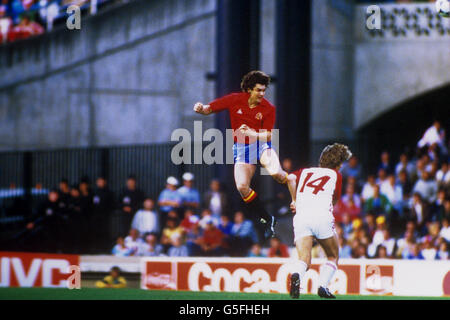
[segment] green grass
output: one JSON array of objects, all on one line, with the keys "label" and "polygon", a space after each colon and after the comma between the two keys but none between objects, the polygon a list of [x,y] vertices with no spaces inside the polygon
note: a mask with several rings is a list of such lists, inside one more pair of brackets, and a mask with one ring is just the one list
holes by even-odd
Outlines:
[{"label": "green grass", "polygon": [[[0,288],[0,300],[231,300],[291,300],[288,294],[243,293],[209,292],[159,291],[151,291],[136,289],[106,289],[84,288],[79,290],[40,288]],[[345,295],[338,295],[336,299],[343,300],[423,300],[427,299],[440,300],[445,299],[450,300],[450,297],[409,297],[375,296]],[[301,295],[301,300],[316,300],[321,299],[316,295]]]}]

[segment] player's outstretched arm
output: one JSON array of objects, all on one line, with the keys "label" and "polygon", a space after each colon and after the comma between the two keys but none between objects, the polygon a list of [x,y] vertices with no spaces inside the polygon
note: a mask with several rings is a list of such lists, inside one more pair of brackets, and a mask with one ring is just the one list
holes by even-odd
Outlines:
[{"label": "player's outstretched arm", "polygon": [[193,110],[197,113],[204,115],[208,115],[212,113],[212,109],[211,109],[210,105],[203,105],[203,104],[199,102],[195,104]]},{"label": "player's outstretched arm", "polygon": [[291,211],[294,213],[296,212],[295,207],[296,196],[297,180],[297,176],[294,174],[289,174],[288,177],[287,186],[291,196],[292,200],[290,207]]}]

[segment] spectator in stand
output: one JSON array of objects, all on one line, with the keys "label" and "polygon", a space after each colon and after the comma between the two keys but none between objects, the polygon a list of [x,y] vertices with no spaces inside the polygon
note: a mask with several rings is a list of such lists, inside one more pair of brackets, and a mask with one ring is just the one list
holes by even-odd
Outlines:
[{"label": "spectator in stand", "polygon": [[212,220],[209,220],[206,225],[199,243],[200,243],[201,253],[202,256],[223,256],[225,253],[223,242],[224,238],[224,234],[215,226]]},{"label": "spectator in stand", "polygon": [[224,214],[220,218],[218,229],[227,237],[231,235],[233,224],[228,216]]},{"label": "spectator in stand", "polygon": [[398,175],[397,185],[398,185],[402,188],[402,192],[404,196],[404,197],[408,198],[411,194],[413,185],[411,183],[408,177],[408,175],[406,171],[405,170],[401,170]]},{"label": "spectator in stand", "polygon": [[437,250],[434,246],[430,238],[427,237],[424,241],[422,245],[421,254],[423,256],[424,260],[436,260]]},{"label": "spectator in stand", "polygon": [[115,256],[122,257],[127,256],[131,256],[133,253],[132,249],[128,248],[125,244],[124,238],[122,237],[118,237],[117,240],[116,244],[113,248],[112,250],[112,254]]},{"label": "spectator in stand", "polygon": [[342,237],[340,237],[338,238],[339,244],[339,257],[343,259],[347,259],[351,258],[351,253],[352,249],[351,248],[348,244],[346,238]]},{"label": "spectator in stand", "polygon": [[389,175],[387,179],[380,187],[380,193],[385,195],[394,208],[397,212],[403,212],[403,191],[401,187],[401,186],[396,183],[396,179],[394,175]]},{"label": "spectator in stand", "polygon": [[373,197],[376,184],[376,179],[375,175],[369,175],[366,182],[363,187],[361,195],[361,198],[364,202]]},{"label": "spectator in stand", "polygon": [[377,246],[376,251],[374,257],[376,259],[387,259],[391,257],[388,255],[386,247],[381,244]]},{"label": "spectator in stand", "polygon": [[117,227],[116,233],[120,235],[127,233],[130,227],[133,217],[135,213],[139,208],[142,204],[144,199],[144,195],[142,191],[137,188],[137,184],[136,179],[132,174],[127,178],[125,187],[122,191],[119,198],[119,207],[115,214],[116,216],[116,229]]},{"label": "spectator in stand", "polygon": [[386,170],[382,168],[381,167],[378,171],[378,173],[376,181],[377,185],[380,186],[387,180],[387,175],[388,177]]},{"label": "spectator in stand", "polygon": [[443,162],[440,169],[436,172],[435,179],[437,183],[439,188],[447,188],[447,190],[450,190],[450,169],[449,171],[450,162]]},{"label": "spectator in stand", "polygon": [[444,205],[446,197],[446,193],[444,189],[440,189],[437,194],[436,200],[430,205],[430,221],[442,221],[444,212],[445,212],[445,208]]},{"label": "spectator in stand", "polygon": [[183,237],[180,235],[174,235],[171,240],[172,245],[168,251],[168,256],[171,257],[185,257],[189,256],[188,249],[186,245],[185,245],[183,241]]},{"label": "spectator in stand", "polygon": [[243,211],[237,211],[234,216],[234,223],[231,231],[230,244],[231,256],[246,256],[249,249],[254,243],[258,242],[257,235],[252,222],[245,218]]},{"label": "spectator in stand", "polygon": [[227,197],[225,193],[221,191],[220,183],[218,179],[213,179],[210,184],[209,190],[204,194],[203,201],[203,207],[211,210],[213,216],[219,218],[223,214],[228,214],[228,201]]},{"label": "spectator in stand", "polygon": [[203,231],[200,226],[199,224],[194,224],[192,228],[188,231],[186,233],[186,245],[188,249],[189,255],[190,256],[200,256],[201,254],[201,239],[203,235]]},{"label": "spectator in stand", "polygon": [[120,276],[120,268],[116,266],[114,266],[111,270],[110,275],[105,277],[102,281],[97,281],[96,283],[96,287],[99,288],[125,288],[127,285],[126,281],[124,277]]},{"label": "spectator in stand", "polygon": [[376,220],[374,214],[373,214],[369,212],[369,213],[365,215],[364,220],[364,227],[367,232],[368,235],[372,240],[377,228]]},{"label": "spectator in stand", "polygon": [[380,193],[380,188],[377,184],[374,188],[374,195],[366,201],[364,208],[365,213],[371,212],[377,216],[380,215],[389,215],[392,209],[392,205],[386,196]]},{"label": "spectator in stand", "polygon": [[29,38],[29,37],[37,35],[43,34],[45,30],[44,29],[40,24],[36,22],[31,20],[30,16],[27,14],[23,14],[20,19],[20,23],[12,28],[10,33],[9,38],[12,41]]},{"label": "spectator in stand", "polygon": [[199,223],[199,217],[196,215],[192,209],[186,209],[184,213],[184,217],[180,224],[180,226],[186,231],[184,232],[189,232],[195,225]]},{"label": "spectator in stand", "polygon": [[180,226],[177,218],[173,218],[171,217],[166,220],[166,225],[162,232],[163,235],[169,239],[169,241],[172,241],[172,238],[178,236],[184,236],[184,229]]},{"label": "spectator in stand", "polygon": [[58,192],[59,194],[59,198],[60,202],[64,204],[64,208],[67,208],[68,206],[69,201],[70,197],[70,191],[68,179],[64,178],[60,180],[59,184],[59,188]]},{"label": "spectator in stand", "polygon": [[[386,228],[385,228],[381,230],[381,237],[378,237],[378,233],[374,236],[373,241],[368,247],[368,257],[372,257],[376,256],[376,251],[378,246],[381,245],[385,247],[387,252],[386,252],[389,257],[393,256],[395,252],[394,252],[396,244],[396,242],[395,238],[391,237],[390,231]],[[378,218],[382,218],[384,217],[380,217]]]},{"label": "spectator in stand", "polygon": [[408,179],[411,179],[414,173],[415,168],[413,163],[410,162],[407,154],[406,153],[402,153],[399,158],[399,163],[396,165],[395,170],[395,175],[398,176],[399,176],[400,172],[404,170],[407,175]]},{"label": "spectator in stand", "polygon": [[13,21],[11,17],[7,16],[9,7],[8,4],[8,0],[2,0],[0,3],[0,43],[6,43],[8,39],[8,35],[10,31],[13,26]]},{"label": "spectator in stand", "polygon": [[396,258],[405,259],[413,252],[413,247],[416,242],[416,239],[413,231],[411,230],[406,230],[403,238],[398,239],[396,243],[397,248],[395,252],[395,256]]},{"label": "spectator in stand", "polygon": [[428,202],[429,203],[433,203],[436,199],[438,188],[437,182],[431,177],[429,172],[425,171],[424,171],[421,178],[415,184],[413,188],[413,193],[418,193],[421,195],[422,199]]},{"label": "spectator in stand", "polygon": [[417,147],[423,150],[428,148],[436,144],[440,149],[442,154],[447,154],[447,149],[445,143],[445,130],[441,128],[441,124],[439,120],[435,120],[432,126],[427,129],[422,137],[417,144]]},{"label": "spectator in stand", "polygon": [[38,250],[44,248],[49,253],[62,252],[65,248],[66,240],[67,224],[66,222],[68,218],[66,204],[61,201],[58,191],[52,188],[49,193],[47,199],[39,205],[35,214],[27,221],[26,226],[27,231],[25,235],[25,241],[29,240],[30,247],[34,249],[35,247],[39,245]]},{"label": "spectator in stand", "polygon": [[447,242],[443,241],[439,244],[439,249],[436,254],[436,259],[441,260],[449,260],[450,255],[449,254],[449,246]]},{"label": "spectator in stand", "polygon": [[212,216],[212,212],[208,209],[203,209],[201,213],[201,218],[199,222],[200,226],[204,229],[206,229],[207,226],[206,226],[211,220],[215,226],[218,226],[219,224],[219,220],[215,217]]},{"label": "spectator in stand", "polygon": [[355,220],[357,225],[359,220],[360,222],[360,219],[358,218],[351,220],[351,219],[350,215],[346,212],[341,215],[340,222],[337,222],[337,219],[335,222],[339,223],[343,231],[344,236],[347,238],[348,238],[353,231],[354,225]]},{"label": "spectator in stand", "polygon": [[151,234],[147,234],[145,238],[145,242],[140,245],[137,255],[139,256],[154,257],[159,256],[161,255],[163,250],[162,246],[158,243],[158,239],[156,234],[154,233],[149,233]]},{"label": "spectator in stand", "polygon": [[424,258],[421,251],[421,247],[419,243],[415,243],[412,245],[411,252],[407,255],[406,259],[411,260],[424,260]]},{"label": "spectator in stand", "polygon": [[106,252],[114,238],[110,232],[111,222],[111,214],[115,206],[114,200],[115,198],[114,193],[108,188],[107,181],[104,177],[98,177],[96,180],[96,187],[93,191],[91,200],[92,202],[92,223],[89,225],[90,229],[89,233],[90,242],[96,244],[97,248],[94,248],[94,253]]},{"label": "spectator in stand", "polygon": [[160,229],[159,228],[159,220],[158,213],[154,209],[155,204],[153,199],[147,197],[143,203],[143,208],[138,210],[134,216],[131,224],[131,228],[138,230],[139,234],[154,233],[158,233]]},{"label": "spectator in stand", "polygon": [[183,186],[178,189],[177,191],[181,198],[181,209],[192,209],[195,213],[200,206],[200,194],[198,190],[193,187],[194,180],[194,176],[191,172],[187,172],[182,175],[183,182]]},{"label": "spectator in stand", "polygon": [[270,239],[270,247],[266,256],[271,257],[287,258],[291,255],[289,255],[289,251],[287,245],[283,244],[278,237],[274,237]]},{"label": "spectator in stand", "polygon": [[257,243],[256,243],[254,244],[253,244],[249,252],[248,257],[267,257],[263,254],[261,246]]},{"label": "spectator in stand", "polygon": [[425,225],[428,220],[429,216],[429,208],[422,198],[419,193],[414,193],[411,200],[410,209],[407,213],[407,220],[413,220],[416,224],[416,228],[420,234],[424,234],[425,230]]},{"label": "spectator in stand", "polygon": [[69,224],[67,232],[67,252],[80,254],[85,249],[85,245],[89,245],[86,242],[86,234],[89,232],[86,208],[83,208],[83,204],[80,192],[77,186],[73,185],[70,189],[70,197],[68,201],[68,206]]},{"label": "spectator in stand", "polygon": [[[442,221],[442,227],[440,231],[440,237],[444,239],[447,243],[450,243],[450,217],[445,217]],[[447,201],[447,203],[450,203],[450,201]]]},{"label": "spectator in stand", "polygon": [[178,180],[174,177],[170,176],[167,180],[166,188],[160,193],[158,200],[158,204],[161,212],[161,217],[160,215],[162,225],[165,225],[165,220],[166,222],[168,212],[173,210],[178,211],[182,202],[181,197],[177,191]]},{"label": "spectator in stand", "polygon": [[383,169],[386,175],[394,174],[395,172],[395,171],[390,161],[390,155],[387,151],[383,151],[381,155],[381,161],[379,166],[378,167],[378,171],[379,173],[381,169]]},{"label": "spectator in stand", "polygon": [[355,194],[353,185],[348,185],[346,188],[346,193],[339,199],[334,208],[335,221],[338,223],[342,223],[342,218],[344,214],[348,214],[350,218],[350,221],[360,217],[361,213],[361,201],[359,195]]},{"label": "spectator in stand", "polygon": [[[160,239],[160,244],[162,249],[161,251],[161,255],[164,256],[168,256],[168,252],[172,246],[172,240],[166,234],[162,233]],[[168,220],[170,220],[169,218]]]},{"label": "spectator in stand", "polygon": [[362,172],[362,168],[357,157],[353,155],[347,162],[343,164],[341,171],[341,173],[344,179],[347,179],[348,177],[352,177],[356,179],[357,184],[359,185],[361,184]]},{"label": "spectator in stand", "polygon": [[125,246],[131,249],[132,255],[136,255],[140,247],[143,243],[143,241],[140,237],[139,231],[136,229],[131,229],[128,236],[124,239]]}]

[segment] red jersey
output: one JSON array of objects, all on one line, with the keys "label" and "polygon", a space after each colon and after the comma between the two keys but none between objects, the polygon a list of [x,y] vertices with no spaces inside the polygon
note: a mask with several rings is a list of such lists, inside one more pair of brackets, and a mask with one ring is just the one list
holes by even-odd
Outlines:
[{"label": "red jersey", "polygon": [[211,110],[215,113],[225,110],[228,110],[230,117],[231,125],[231,129],[236,130],[242,125],[245,124],[252,129],[257,131],[264,130],[270,131],[274,128],[275,122],[275,107],[270,102],[263,98],[260,104],[253,108],[249,108],[248,100],[251,94],[242,92],[243,93],[233,93],[217,99],[210,103]]}]

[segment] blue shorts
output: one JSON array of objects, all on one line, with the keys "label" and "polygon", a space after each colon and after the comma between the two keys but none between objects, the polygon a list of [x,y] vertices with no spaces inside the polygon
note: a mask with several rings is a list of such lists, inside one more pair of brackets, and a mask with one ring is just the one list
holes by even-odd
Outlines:
[{"label": "blue shorts", "polygon": [[233,149],[234,163],[240,163],[257,164],[260,159],[263,152],[268,149],[271,149],[271,142],[267,142],[261,143],[258,141],[252,144],[244,144],[236,143],[233,145]]}]

